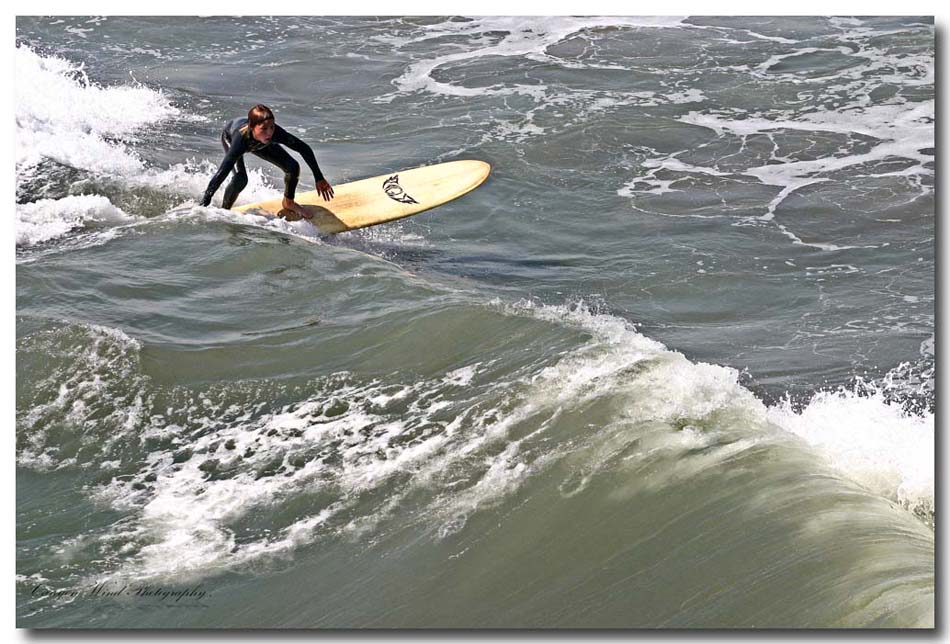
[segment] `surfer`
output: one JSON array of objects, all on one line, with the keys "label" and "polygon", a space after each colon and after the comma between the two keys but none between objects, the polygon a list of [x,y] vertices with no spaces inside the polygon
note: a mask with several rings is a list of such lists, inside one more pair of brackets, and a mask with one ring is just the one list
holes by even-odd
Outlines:
[{"label": "surfer", "polygon": [[285,145],[302,156],[313,174],[318,192],[326,202],[333,198],[333,189],[321,172],[311,147],[276,124],[274,114],[267,106],[257,105],[249,111],[247,118],[237,118],[227,123],[221,135],[221,142],[227,154],[210,181],[201,202],[201,206],[208,206],[213,196],[230,171],[234,169],[235,174],[225,190],[222,207],[229,210],[249,181],[242,155],[249,152],[280,167],[284,172],[285,187],[282,208],[308,220],[313,216],[293,200],[300,173],[300,164],[280,145]]}]

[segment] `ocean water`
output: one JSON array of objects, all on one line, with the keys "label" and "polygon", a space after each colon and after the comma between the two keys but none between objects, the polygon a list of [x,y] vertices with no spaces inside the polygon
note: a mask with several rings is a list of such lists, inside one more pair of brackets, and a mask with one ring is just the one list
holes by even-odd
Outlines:
[{"label": "ocean water", "polygon": [[[23,627],[691,627],[932,627],[934,623],[934,25],[931,17],[156,18],[20,17],[16,24],[16,310],[17,622]],[[223,123],[258,103],[272,107],[280,124],[312,145],[331,184],[453,159],[485,159],[494,172],[479,190],[426,214],[375,228],[322,238],[311,225],[237,214],[196,205],[222,155],[218,135]],[[278,170],[248,158],[251,181],[238,203],[274,196],[283,184]]]}]

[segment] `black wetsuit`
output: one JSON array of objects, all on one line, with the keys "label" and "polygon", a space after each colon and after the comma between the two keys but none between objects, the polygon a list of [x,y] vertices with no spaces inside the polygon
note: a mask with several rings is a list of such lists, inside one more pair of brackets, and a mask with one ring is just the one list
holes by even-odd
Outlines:
[{"label": "black wetsuit", "polygon": [[312,150],[308,145],[276,124],[270,143],[264,144],[254,139],[247,125],[248,118],[238,118],[227,123],[221,135],[221,141],[227,154],[209,183],[201,202],[201,206],[208,206],[213,196],[230,171],[234,169],[235,175],[225,190],[222,206],[228,210],[249,181],[243,158],[244,153],[250,152],[263,159],[279,166],[284,172],[285,189],[284,196],[290,199],[294,198],[300,172],[300,165],[279,144],[285,145],[301,155],[313,173],[316,182],[320,182],[324,177],[318,165]]}]

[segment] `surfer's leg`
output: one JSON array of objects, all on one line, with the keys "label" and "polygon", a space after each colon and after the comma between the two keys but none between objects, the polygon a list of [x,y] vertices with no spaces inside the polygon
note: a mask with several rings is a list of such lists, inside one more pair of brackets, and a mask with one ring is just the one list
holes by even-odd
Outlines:
[{"label": "surfer's leg", "polygon": [[300,165],[288,152],[278,145],[272,145],[261,150],[253,152],[259,157],[280,167],[284,172],[284,178],[285,186],[284,197],[293,201],[300,173]]},{"label": "surfer's leg", "polygon": [[[248,177],[243,157],[239,157],[235,164],[233,171],[234,176],[226,188],[222,204],[223,209],[229,209],[232,207],[240,193],[248,183]],[[230,133],[227,125],[221,134],[221,142],[225,152],[229,151],[231,144]]]},{"label": "surfer's leg", "polygon": [[243,157],[236,162],[234,169],[234,176],[226,188],[222,203],[223,209],[230,209],[237,199],[240,193],[246,186],[248,182],[248,177]]}]

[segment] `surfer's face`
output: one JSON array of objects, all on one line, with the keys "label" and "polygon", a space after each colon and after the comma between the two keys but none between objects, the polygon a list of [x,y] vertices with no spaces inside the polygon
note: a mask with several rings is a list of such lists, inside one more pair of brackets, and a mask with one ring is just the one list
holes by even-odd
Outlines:
[{"label": "surfer's face", "polygon": [[275,130],[275,122],[272,120],[268,120],[255,126],[252,130],[253,137],[258,141],[265,144],[270,142]]}]

